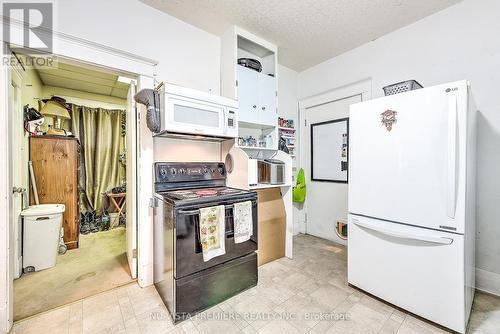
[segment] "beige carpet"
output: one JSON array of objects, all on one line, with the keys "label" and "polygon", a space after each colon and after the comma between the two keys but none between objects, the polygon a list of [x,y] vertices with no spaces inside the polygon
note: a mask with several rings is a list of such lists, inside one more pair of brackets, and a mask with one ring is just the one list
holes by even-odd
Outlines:
[{"label": "beige carpet", "polygon": [[80,248],[68,251],[63,255],[58,256],[57,263],[55,267],[41,271],[22,275],[19,279],[14,281],[14,321],[19,320],[38,313],[126,284],[132,281],[126,255],[126,239],[125,228],[121,227],[109,231],[93,233],[80,236]]}]

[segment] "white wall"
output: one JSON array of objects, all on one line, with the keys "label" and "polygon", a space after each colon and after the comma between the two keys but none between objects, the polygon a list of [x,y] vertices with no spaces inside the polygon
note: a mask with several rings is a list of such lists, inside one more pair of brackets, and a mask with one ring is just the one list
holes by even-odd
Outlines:
[{"label": "white wall", "polygon": [[[42,83],[36,71],[28,67],[23,73],[21,96],[23,106],[28,105],[33,108],[39,110],[38,103],[38,98],[40,98],[42,94]],[[21,142],[22,161],[21,162],[23,170],[22,175],[22,183],[20,186],[24,188],[29,192],[29,174],[28,170],[29,152],[29,135],[24,131],[20,129],[19,135],[22,137]],[[17,112],[22,113],[22,109]]]},{"label": "white wall", "polygon": [[[296,143],[297,147],[296,152],[296,157],[292,158],[293,164],[292,163],[294,176],[296,176],[299,157],[298,144],[299,146],[299,138],[298,123],[299,119],[298,114],[298,72],[281,65],[278,65],[278,116],[287,119],[293,119],[294,125],[297,129],[296,134]],[[293,216],[294,234],[299,233],[299,222],[303,222],[304,218],[301,214],[301,209],[303,205],[295,203],[293,205]]]},{"label": "white wall", "polygon": [[298,72],[281,65],[278,65],[278,98],[279,116],[285,118],[294,120],[294,123],[297,127],[298,117]]},{"label": "white wall", "polygon": [[155,137],[153,141],[154,147],[154,160],[157,161],[184,162],[196,162],[200,161],[213,162],[218,162],[224,159],[226,157],[221,157],[221,144],[216,142],[202,141],[157,137]]},{"label": "white wall", "polygon": [[[57,2],[56,10],[58,14],[55,30],[60,32],[155,60],[159,61],[156,71],[156,80],[163,81],[216,94],[220,93],[220,38],[186,23],[135,0],[110,0],[106,1],[92,0],[66,0]],[[178,154],[186,146],[178,145],[179,141],[172,141],[168,139],[161,139],[161,144],[155,143],[155,147],[162,147],[163,149],[155,153],[155,160],[173,161],[185,157]],[[214,155],[209,153],[216,151],[213,143],[208,153],[198,158],[209,158],[209,160],[220,160],[220,154]],[[204,144],[189,143],[189,146],[203,152]]]},{"label": "white wall", "polygon": [[299,97],[303,98],[367,78],[371,78],[373,97],[383,96],[382,86],[407,79],[415,79],[425,86],[463,79],[470,80],[473,92],[480,114],[478,128],[478,188],[477,239],[476,246],[478,287],[500,295],[500,188],[500,104],[497,99],[500,94],[500,39],[498,35],[500,31],[500,0],[466,0],[458,4],[410,25],[304,71],[299,74]]},{"label": "white wall", "polygon": [[56,2],[56,31],[88,40],[104,45],[156,60],[160,62],[157,69],[157,78],[168,82],[217,94],[219,93],[220,52],[220,38],[197,28],[135,0],[108,0],[104,1],[96,0],[65,0]]}]

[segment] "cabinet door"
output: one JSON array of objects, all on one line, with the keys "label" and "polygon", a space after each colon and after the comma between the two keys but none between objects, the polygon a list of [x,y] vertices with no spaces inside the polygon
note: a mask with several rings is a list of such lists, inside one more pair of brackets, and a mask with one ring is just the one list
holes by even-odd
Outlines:
[{"label": "cabinet door", "polygon": [[277,117],[276,98],[277,100],[276,91],[276,82],[275,78],[270,76],[266,74],[260,73],[258,82],[259,90],[259,101],[258,105],[260,117],[259,123],[267,125],[277,126]]},{"label": "cabinet door", "polygon": [[241,66],[237,66],[238,70],[238,88],[239,110],[239,121],[255,123],[259,123],[258,88],[258,79],[259,73],[253,70]]}]

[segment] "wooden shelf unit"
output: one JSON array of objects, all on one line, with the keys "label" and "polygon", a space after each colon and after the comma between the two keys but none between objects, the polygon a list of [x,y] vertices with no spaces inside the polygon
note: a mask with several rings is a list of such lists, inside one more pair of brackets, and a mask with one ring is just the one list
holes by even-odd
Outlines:
[{"label": "wooden shelf unit", "polygon": [[[78,248],[79,232],[79,220],[80,216],[78,187],[79,177],[80,145],[77,138],[72,137],[44,135],[45,136],[32,136],[29,143],[30,159],[32,162],[38,193],[39,200],[40,204],[65,204],[65,211],[63,215],[64,241],[68,249],[73,249]],[[31,185],[30,188],[30,204],[34,205],[34,198]]]}]

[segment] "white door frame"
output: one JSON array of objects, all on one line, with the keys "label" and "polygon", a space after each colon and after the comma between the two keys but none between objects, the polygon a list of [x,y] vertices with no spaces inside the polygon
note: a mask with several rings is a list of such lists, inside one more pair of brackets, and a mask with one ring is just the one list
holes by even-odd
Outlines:
[{"label": "white door frame", "polygon": [[[359,95],[361,95],[361,100],[363,101],[371,99],[372,95],[371,84],[372,86],[371,78],[369,78],[323,92],[309,97],[304,98],[299,101],[299,138],[305,138],[307,125],[306,124],[306,110],[313,107],[332,102]],[[300,140],[299,145],[299,168],[303,168],[307,174],[309,166],[307,166],[307,150],[309,149],[306,144],[307,140]],[[299,216],[299,233],[306,233],[308,203],[306,194],[306,198],[302,212],[304,213]]]},{"label": "white door frame", "polygon": [[[17,125],[16,122],[9,121],[9,126],[18,125],[17,131],[12,131],[16,128],[9,129],[13,132],[10,132],[18,139],[12,139],[12,136],[9,136],[9,140],[13,140],[9,143],[11,150],[11,156],[8,161],[14,169],[18,169],[24,161],[24,150],[22,150],[23,144],[25,137],[23,128],[22,111],[19,114],[10,116],[21,122]],[[8,80],[10,84],[9,89],[18,89],[18,97],[17,106],[12,106],[12,96],[11,91],[9,91],[9,105],[13,108],[21,111],[23,110],[22,99],[22,85],[24,77],[24,74],[22,70],[19,66],[16,66],[11,69]],[[17,226],[12,226],[14,235],[14,240],[10,240],[11,247],[14,247],[14,270],[13,275],[18,277],[22,269],[18,260],[19,255],[18,250],[21,240],[16,241],[15,239],[20,235],[19,224],[21,217],[19,216]],[[10,191],[10,196],[12,196],[13,204],[14,212],[10,212],[11,215],[19,214],[22,209],[21,203],[24,201],[22,193],[14,194]],[[23,177],[19,174],[18,179],[10,180],[10,184],[7,188],[11,189],[14,187],[23,187],[28,195],[29,189],[29,180],[27,184],[23,184]],[[19,206],[16,208],[15,204],[16,200]],[[13,221],[13,217],[10,217],[9,222]],[[18,173],[23,173],[22,168]],[[26,170],[26,176],[28,173],[26,168]],[[15,174],[14,170],[11,174]],[[18,157],[12,157],[13,155]]]},{"label": "white door frame", "polygon": [[[126,177],[127,183],[125,207],[127,212],[133,217],[137,217],[137,186],[136,182],[129,183],[128,180],[137,180],[137,163],[131,163],[128,161],[137,162],[137,142],[136,138],[138,138],[137,123],[138,121],[136,103],[134,100],[134,96],[136,92],[136,84],[133,79],[130,84],[127,96],[126,125],[126,173]],[[137,278],[137,229],[126,228],[127,255],[128,263],[132,278]],[[130,247],[132,247],[132,251],[128,251]]]},{"label": "white door frame", "polygon": [[[136,55],[86,40],[61,33],[47,31],[46,34],[53,33],[54,45],[53,54],[66,60],[70,60],[116,71],[132,74],[138,77],[138,88],[154,88],[155,84],[154,80],[157,61]],[[141,107],[137,109],[139,122],[138,127],[137,181],[137,213],[138,255],[138,284],[143,287],[153,284],[152,233],[152,210],[149,206],[149,201],[152,196],[153,183],[152,182],[153,142],[151,134],[146,125],[145,108]],[[12,249],[8,246],[12,238],[10,229],[8,196],[12,196],[9,187],[9,169],[8,164],[0,164],[0,214],[4,223],[0,225],[0,333],[9,331],[12,325],[13,262],[11,257]],[[9,104],[9,70],[2,62],[0,73],[0,101],[4,101],[0,105],[0,133],[3,138],[0,142],[0,158],[7,162],[10,142],[7,128]],[[15,24],[11,21],[11,35],[16,34],[23,36],[23,23]]]}]

